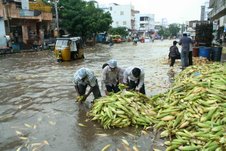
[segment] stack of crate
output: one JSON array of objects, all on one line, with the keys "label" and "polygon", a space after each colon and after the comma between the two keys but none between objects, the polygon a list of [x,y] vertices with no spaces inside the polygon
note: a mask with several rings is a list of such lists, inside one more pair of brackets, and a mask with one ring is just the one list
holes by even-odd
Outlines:
[{"label": "stack of crate", "polygon": [[211,47],[211,45],[213,38],[213,34],[212,36],[213,30],[213,24],[208,22],[202,22],[196,25],[196,35],[195,39],[199,46],[202,46]]}]

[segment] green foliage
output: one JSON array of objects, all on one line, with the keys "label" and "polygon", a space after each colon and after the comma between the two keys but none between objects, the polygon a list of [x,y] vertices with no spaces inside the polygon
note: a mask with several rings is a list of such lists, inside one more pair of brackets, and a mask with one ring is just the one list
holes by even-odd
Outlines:
[{"label": "green foliage", "polygon": [[113,28],[109,29],[109,32],[108,30],[109,34],[114,35],[120,35],[124,37],[128,35],[128,31],[126,27],[116,27],[118,28]]},{"label": "green foliage", "polygon": [[85,39],[93,36],[93,34],[106,31],[110,28],[110,24],[112,23],[112,19],[110,13],[105,13],[100,9],[95,7],[95,3],[94,1],[88,2],[81,0],[61,0],[59,3],[60,6],[63,6],[64,9],[60,9],[59,11],[60,19],[60,27],[64,28],[65,29],[73,36],[80,36],[84,38]]},{"label": "green foliage", "polygon": [[177,24],[170,24],[169,27],[170,35],[173,36],[177,36],[177,35],[180,30],[179,25]]},{"label": "green foliage", "polygon": [[174,36],[178,36],[177,35],[180,30],[179,25],[177,24],[170,24],[168,28],[166,28],[162,26],[160,30],[159,29],[158,34],[162,36],[167,37],[172,36],[170,37]]}]

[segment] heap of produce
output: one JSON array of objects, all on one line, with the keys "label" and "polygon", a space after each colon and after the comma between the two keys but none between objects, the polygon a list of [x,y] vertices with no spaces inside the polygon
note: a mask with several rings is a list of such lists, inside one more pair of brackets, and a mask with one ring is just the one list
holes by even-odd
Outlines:
[{"label": "heap of produce", "polygon": [[104,128],[120,127],[119,128],[130,126],[146,126],[144,127],[152,126],[157,130],[161,131],[160,137],[165,137],[170,140],[165,142],[167,146],[167,150],[173,150],[177,149],[182,150],[214,150],[223,151],[226,147],[226,64],[214,63],[212,64],[206,64],[188,67],[179,74],[177,75],[173,84],[169,91],[163,94],[159,94],[148,98],[141,94],[136,92],[122,91],[96,100],[89,114],[93,120],[99,121]]},{"label": "heap of produce", "polygon": [[150,104],[154,107],[157,114],[154,127],[162,130],[161,137],[169,137],[171,141],[165,142],[168,146],[167,150],[174,150],[179,148],[181,150],[195,150],[199,149],[210,150],[222,150],[226,148],[226,68],[225,64],[219,64],[215,63],[213,64],[209,64],[198,66],[192,66],[186,69],[182,72],[176,77],[175,82],[171,89],[165,94],[157,95],[151,98]]},{"label": "heap of produce", "polygon": [[96,100],[92,108],[89,113],[89,117],[90,116],[94,117],[91,119],[94,120],[100,121],[101,124],[105,129],[115,127],[123,128],[131,125],[134,126],[149,126],[153,124],[153,119],[156,114],[153,110],[154,110],[152,106],[146,103],[150,99],[141,93],[126,91],[126,90],[107,96],[106,96]]},{"label": "heap of produce", "polygon": [[193,57],[193,65],[196,65],[207,64],[211,62],[205,57]]}]

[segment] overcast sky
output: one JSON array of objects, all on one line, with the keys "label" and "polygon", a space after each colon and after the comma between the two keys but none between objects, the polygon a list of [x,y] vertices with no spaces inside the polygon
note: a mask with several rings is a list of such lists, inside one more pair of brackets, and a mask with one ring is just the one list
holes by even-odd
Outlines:
[{"label": "overcast sky", "polygon": [[167,18],[168,22],[171,23],[185,23],[186,21],[193,20],[200,20],[201,8],[202,5],[205,5],[205,2],[209,2],[209,0],[95,0],[100,4],[104,4],[115,3],[123,5],[124,4],[129,4],[131,3],[135,8],[135,10],[139,10],[142,14],[144,13],[155,14],[155,21],[161,21],[162,18]]}]

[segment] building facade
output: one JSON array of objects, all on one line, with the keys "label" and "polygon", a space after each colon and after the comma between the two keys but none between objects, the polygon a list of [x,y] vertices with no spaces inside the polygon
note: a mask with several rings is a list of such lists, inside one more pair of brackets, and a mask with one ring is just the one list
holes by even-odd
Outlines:
[{"label": "building facade", "polygon": [[105,11],[106,11],[110,12],[113,21],[112,26],[114,28],[121,27],[125,27],[132,31],[135,30],[135,15],[137,12],[134,8],[134,6],[130,4],[131,5],[121,5],[114,3],[112,3],[107,6],[101,8]]},{"label": "building facade", "polygon": [[50,5],[46,4],[40,0],[0,0],[0,34],[0,39],[2,39],[2,36],[9,35],[14,44],[15,43],[19,44],[25,48],[30,48],[34,42],[35,41],[36,41],[41,44],[44,40],[44,36],[48,33],[50,29],[50,25],[52,21],[52,8]]},{"label": "building facade", "polygon": [[224,43],[225,46],[226,42],[226,33],[225,35],[226,31],[226,0],[209,0],[209,7],[211,10],[208,14],[209,19],[213,22],[215,26],[216,26],[214,30],[216,30],[217,34],[217,39],[222,39]]},{"label": "building facade", "polygon": [[136,14],[135,17],[135,28],[137,31],[141,31],[146,32],[153,31],[155,27],[155,20],[154,16],[155,18],[154,14]]}]

